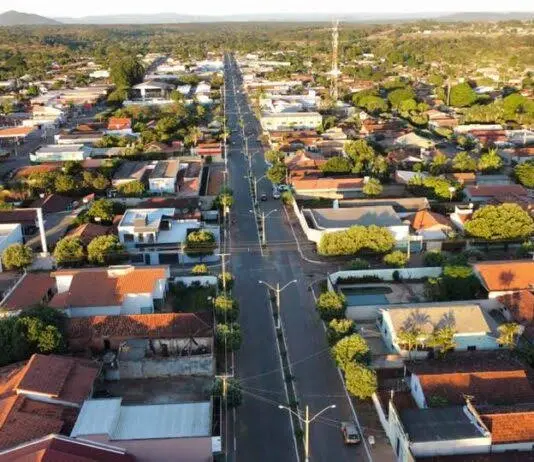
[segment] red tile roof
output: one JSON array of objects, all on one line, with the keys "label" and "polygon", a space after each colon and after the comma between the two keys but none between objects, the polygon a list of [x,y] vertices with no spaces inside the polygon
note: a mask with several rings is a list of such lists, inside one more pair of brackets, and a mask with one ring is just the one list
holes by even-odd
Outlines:
[{"label": "red tile roof", "polygon": [[498,297],[498,299],[509,311],[516,322],[524,326],[525,328],[523,335],[530,339],[534,339],[534,294],[527,290],[521,290],[516,292],[511,293]]},{"label": "red tile roof", "polygon": [[140,338],[176,338],[199,337],[211,337],[213,328],[212,314],[208,312],[198,313],[168,313],[152,314],[105,316],[70,318],[67,323],[67,334],[70,339],[80,338],[109,337]]},{"label": "red tile roof", "polygon": [[130,118],[125,118],[111,117],[108,121],[108,130],[120,130],[127,129],[131,128],[131,122],[132,122]]},{"label": "red tile roof", "polygon": [[100,372],[100,366],[92,361],[62,356],[34,354],[30,359],[25,367],[20,380],[16,387],[18,393],[31,393],[47,395],[60,400],[78,404],[82,404],[91,394],[94,381]]},{"label": "red tile roof", "polygon": [[86,247],[93,238],[100,236],[110,234],[111,230],[111,226],[107,226],[90,223],[85,223],[69,231],[66,235],[68,237],[78,237]]},{"label": "red tile roof", "polygon": [[351,177],[347,178],[319,177],[298,177],[291,180],[292,184],[295,191],[312,190],[326,190],[339,191],[361,189],[363,186],[363,178],[355,178]]},{"label": "red tile roof", "polygon": [[135,458],[132,454],[127,454],[124,449],[107,445],[105,446],[95,442],[84,441],[82,442],[75,439],[59,435],[51,434],[26,444],[12,448],[0,455],[5,462],[135,462]]},{"label": "red tile roof", "polygon": [[492,442],[494,444],[514,443],[521,442],[534,442],[534,407],[531,405],[523,409],[519,406],[510,408],[504,407],[495,407],[484,409],[478,409],[482,420],[491,432]]},{"label": "red tile roof", "polygon": [[427,210],[421,210],[410,216],[409,218],[411,226],[416,230],[422,230],[431,228],[435,226],[443,226],[452,228],[452,224],[449,219],[444,216],[437,213],[431,212]]},{"label": "red tile roof", "polygon": [[416,457],[416,462],[534,462],[534,453],[530,452],[507,451],[502,453],[480,454],[471,454],[457,455],[443,456],[421,457]]},{"label": "red tile roof", "polygon": [[534,283],[534,261],[530,260],[523,260],[521,261],[504,261],[480,263],[474,265],[475,272],[479,275],[484,285],[488,291],[514,291],[530,289]]},{"label": "red tile roof", "polygon": [[476,186],[469,186],[464,189],[471,197],[490,197],[508,195],[527,196],[528,194],[527,190],[523,186],[519,185],[485,185],[481,186],[480,185]]},{"label": "red tile roof", "polygon": [[[91,268],[67,270],[61,270],[50,274],[55,277],[73,275],[68,291],[55,295],[49,305],[56,308],[102,306],[117,306],[121,304],[124,296],[128,294],[153,293],[159,280],[166,279],[166,267],[160,267],[140,268],[131,266],[118,269],[96,268]],[[95,291],[96,286],[99,290]]]},{"label": "red tile roof", "polygon": [[306,168],[317,169],[327,161],[322,155],[301,151],[296,153],[293,157],[284,159],[284,162],[289,170],[293,170],[302,168]]},{"label": "red tile roof", "polygon": [[59,212],[66,211],[70,205],[74,202],[73,198],[68,197],[55,194],[50,194],[43,198],[40,198],[31,203],[31,207],[38,208],[42,208],[43,213],[55,213]]},{"label": "red tile roof", "polygon": [[15,209],[11,210],[0,210],[0,223],[4,224],[7,223],[20,223],[24,225],[35,225],[37,218],[37,214],[36,210],[26,209]]},{"label": "red tile roof", "polygon": [[29,127],[18,126],[5,128],[0,129],[0,138],[21,137],[25,137],[34,131],[36,127]]},{"label": "red tile roof", "polygon": [[21,178],[25,178],[31,176],[29,175],[46,173],[57,170],[60,168],[59,164],[41,164],[37,165],[25,166],[18,169],[14,177],[18,179]]},{"label": "red tile roof", "polygon": [[18,284],[4,301],[2,308],[9,310],[17,310],[29,308],[49,299],[51,295],[55,290],[55,279],[50,277],[49,273],[26,273],[21,279]]}]

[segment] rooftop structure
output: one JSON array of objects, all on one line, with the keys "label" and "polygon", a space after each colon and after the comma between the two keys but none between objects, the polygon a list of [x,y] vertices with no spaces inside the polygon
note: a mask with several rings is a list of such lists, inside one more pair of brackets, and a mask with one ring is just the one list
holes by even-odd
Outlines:
[{"label": "rooftop structure", "polygon": [[392,206],[383,205],[371,207],[335,208],[328,209],[324,208],[318,209],[309,209],[317,229],[347,228],[354,225],[367,226],[373,225],[382,226],[398,226],[403,224]]}]

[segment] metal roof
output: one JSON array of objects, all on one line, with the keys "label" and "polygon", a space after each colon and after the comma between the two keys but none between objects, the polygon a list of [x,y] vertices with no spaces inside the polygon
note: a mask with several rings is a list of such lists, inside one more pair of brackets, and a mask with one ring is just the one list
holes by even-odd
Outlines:
[{"label": "metal roof", "polygon": [[197,437],[211,437],[211,402],[200,402],[171,404],[120,406],[121,398],[110,399],[90,400],[85,402],[83,406],[71,435],[72,437],[100,434],[108,434],[111,441]]},{"label": "metal roof", "polygon": [[355,225],[368,226],[372,225],[383,226],[398,226],[403,224],[392,206],[375,206],[371,207],[360,207],[337,209],[328,209],[324,208],[316,209],[309,209],[317,225],[320,229],[337,228],[345,228]]}]

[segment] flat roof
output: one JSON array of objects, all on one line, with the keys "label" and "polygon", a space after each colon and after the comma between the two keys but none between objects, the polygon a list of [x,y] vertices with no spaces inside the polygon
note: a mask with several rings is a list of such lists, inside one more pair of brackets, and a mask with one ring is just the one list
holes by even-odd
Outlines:
[{"label": "flat roof", "polygon": [[127,179],[134,178],[141,179],[149,163],[145,161],[124,161],[115,172],[113,176],[113,180]]},{"label": "flat roof", "polygon": [[355,225],[368,226],[372,225],[383,226],[395,226],[402,225],[402,222],[394,210],[392,206],[385,205],[383,206],[344,208],[340,209],[328,208],[309,209],[317,226],[322,229],[335,228],[347,228]]},{"label": "flat roof", "polygon": [[320,113],[316,112],[282,112],[278,113],[270,112],[264,112],[261,117],[264,118],[272,117],[279,118],[289,118],[298,117],[311,118],[322,117]]},{"label": "flat roof", "polygon": [[400,412],[401,420],[411,442],[449,441],[454,440],[472,438],[484,438],[484,435],[466,415],[462,406],[420,409],[406,409]]},{"label": "flat roof", "polygon": [[82,144],[71,144],[69,145],[45,145],[40,147],[36,152],[36,153],[43,152],[64,152],[83,151],[84,149],[84,145]]},{"label": "flat roof", "polygon": [[157,162],[153,170],[151,171],[150,176],[151,179],[160,178],[176,178],[180,167],[180,162],[177,160],[162,160]]},{"label": "flat roof", "polygon": [[430,205],[426,197],[411,197],[407,198],[384,198],[362,199],[357,199],[339,200],[339,207],[346,208],[357,206],[365,206],[369,207],[384,206],[391,206],[396,212],[406,212],[430,209]]},{"label": "flat roof", "polygon": [[126,210],[119,226],[138,226],[136,219],[144,218],[145,222],[145,226],[159,226],[161,219],[165,216],[170,217],[174,216],[175,208],[163,208],[141,209],[137,209],[133,208]]},{"label": "flat roof", "polygon": [[111,441],[174,438],[211,437],[211,405],[210,401],[172,404],[142,405],[121,406],[122,398],[105,399],[87,400],[83,405],[71,435],[77,437],[99,434],[108,434]]}]

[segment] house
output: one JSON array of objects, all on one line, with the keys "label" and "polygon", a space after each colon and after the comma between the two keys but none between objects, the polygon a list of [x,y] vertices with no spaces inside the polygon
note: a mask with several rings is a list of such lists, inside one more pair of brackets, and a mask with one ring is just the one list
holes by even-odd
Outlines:
[{"label": "house", "polygon": [[44,462],[76,461],[91,462],[135,462],[136,459],[122,448],[85,441],[80,441],[66,436],[55,434],[50,434],[2,451],[0,451],[0,460],[7,462],[23,462],[27,461]]},{"label": "house", "polygon": [[75,201],[73,198],[59,195],[57,194],[49,194],[32,202],[30,206],[35,209],[41,209],[44,214],[49,214],[53,213],[64,212],[71,209]]},{"label": "house", "polygon": [[0,369],[0,407],[2,411],[2,418],[0,422],[0,450],[4,450],[28,441],[43,437],[52,433],[66,433],[73,425],[82,403],[92,395],[94,382],[100,372],[100,365],[90,360],[80,359],[63,356],[35,354],[24,364],[17,363]]},{"label": "house", "polygon": [[429,149],[434,147],[435,143],[431,139],[423,137],[418,135],[414,132],[409,132],[411,133],[404,134],[394,139],[394,145],[398,147],[413,147],[423,149]]},{"label": "house", "polygon": [[403,219],[417,212],[431,209],[430,208],[430,203],[426,197],[409,197],[405,198],[401,197],[402,198],[376,198],[354,199],[350,199],[337,202],[341,208],[348,207],[357,207],[364,206],[368,207],[383,206],[391,206],[401,219]]},{"label": "house", "polygon": [[406,246],[409,238],[409,225],[403,223],[392,207],[387,205],[378,205],[380,206],[368,207],[334,208],[329,209],[325,208],[303,209],[302,214],[311,229],[316,232],[308,235],[309,239],[319,243],[323,235],[327,233],[346,230],[353,226],[369,226],[373,225],[386,228],[393,236],[399,247]]},{"label": "house", "polygon": [[298,174],[298,172],[304,172],[315,171],[319,172],[320,167],[328,160],[321,154],[314,153],[309,151],[301,151],[296,152],[293,156],[285,157],[284,162],[290,173],[291,174]]},{"label": "house", "polygon": [[463,205],[455,205],[454,213],[451,213],[449,217],[451,222],[458,230],[463,232],[465,229],[465,223],[470,220],[473,214],[473,204]]},{"label": "house", "polygon": [[309,175],[305,176],[294,176],[290,178],[290,182],[297,198],[304,199],[315,198],[319,197],[324,198],[339,199],[357,197],[363,196],[362,190],[364,185],[364,179],[351,177],[325,177],[317,175]]},{"label": "house", "polygon": [[411,227],[417,235],[422,236],[427,250],[434,249],[441,249],[441,242],[447,239],[448,235],[453,229],[452,224],[448,218],[440,214],[426,210],[421,210],[412,215],[407,217]]},{"label": "house", "polygon": [[260,118],[260,122],[263,130],[267,131],[276,130],[285,130],[314,129],[321,125],[322,121],[322,116],[317,112],[281,112],[283,113],[263,112]]},{"label": "house", "polygon": [[149,462],[171,461],[178,462],[203,462],[212,460],[212,405],[210,401],[169,404],[141,405],[123,405],[121,398],[87,400],[84,404],[70,436],[84,441],[88,440],[107,445],[117,446],[124,449],[140,461]]},{"label": "house", "polygon": [[397,340],[398,333],[405,329],[409,328],[415,323],[421,332],[421,343],[424,344],[424,339],[436,329],[442,327],[452,327],[455,331],[454,336],[455,350],[460,351],[469,350],[491,350],[500,348],[497,340],[496,327],[491,319],[481,308],[479,304],[460,302],[447,302],[443,303],[403,305],[392,305],[380,309],[377,324],[384,342],[391,352],[405,356],[424,357],[428,356],[428,351],[416,351],[408,352]]},{"label": "house", "polygon": [[25,238],[31,236],[38,230],[40,235],[41,247],[42,252],[47,252],[47,246],[45,230],[44,226],[43,213],[40,208],[30,209],[32,208],[27,208],[23,209],[18,209],[0,210],[0,224],[20,224],[22,234]]},{"label": "house", "polygon": [[424,172],[418,172],[406,170],[396,170],[394,176],[395,182],[399,184],[407,185],[415,178],[420,178],[424,179],[424,178],[428,177],[428,173]]},{"label": "house", "polygon": [[208,157],[220,159],[221,157],[222,159],[223,151],[222,143],[218,142],[207,142],[205,143],[199,143],[198,145],[191,149],[191,153],[198,156],[203,157],[201,158]]},{"label": "house", "polygon": [[50,275],[55,278],[57,291],[49,303],[49,306],[62,310],[70,317],[129,314],[140,314],[153,313],[156,306],[163,304],[167,288],[167,280],[170,276],[169,266],[159,266],[146,268],[123,265],[104,268],[89,268],[57,270]]},{"label": "house", "polygon": [[501,261],[477,263],[473,265],[474,272],[488,293],[488,298],[496,298],[500,296],[524,290],[532,290],[534,282],[534,260],[516,260],[514,261]]},{"label": "house", "polygon": [[443,358],[408,362],[405,367],[411,374],[407,380],[413,398],[420,408],[436,407],[438,401],[452,405],[465,405],[465,396],[469,396],[471,402],[477,405],[509,405],[534,402],[534,390],[529,381],[530,369],[525,367],[518,358],[511,355],[509,351],[497,350],[499,351],[461,352],[452,352]]},{"label": "house", "polygon": [[112,230],[112,226],[106,226],[92,223],[88,222],[76,227],[67,232],[66,237],[72,237],[80,239],[84,246],[86,246],[96,237],[105,235],[110,234]]},{"label": "house", "polygon": [[[131,256],[133,260],[147,264],[175,264],[180,261],[187,262],[197,261],[197,257],[190,257],[181,251],[189,232],[202,228],[212,232],[218,245],[220,237],[220,231],[218,226],[206,226],[200,221],[196,219],[184,219],[175,217],[175,208],[155,208],[151,209],[127,209],[118,226],[119,239]],[[205,261],[215,261],[219,259],[216,255],[211,254],[204,257]]]},{"label": "house", "polygon": [[153,80],[149,81],[146,81],[139,84],[133,86],[132,89],[133,93],[136,94],[136,98],[140,98],[141,100],[162,99],[167,99],[170,93],[175,87],[175,85],[165,82]]},{"label": "house", "polygon": [[428,126],[433,129],[446,128],[452,129],[458,125],[458,120],[449,114],[435,109],[431,109],[425,112],[428,116]]},{"label": "house", "polygon": [[54,139],[56,144],[64,145],[81,144],[87,144],[91,145],[99,143],[102,139],[104,135],[104,132],[100,130],[87,130],[75,128],[76,129],[65,130],[61,130],[58,134],[54,135]]},{"label": "house", "polygon": [[149,188],[151,192],[160,193],[164,193],[175,194],[177,187],[177,177],[180,166],[180,162],[177,160],[166,160],[164,161],[158,161],[154,168],[150,173],[149,178]]},{"label": "house", "polygon": [[106,130],[106,134],[111,135],[120,135],[118,136],[133,135],[132,124],[132,120],[129,118],[113,117],[108,118],[108,122]]},{"label": "house", "polygon": [[112,180],[112,186],[116,188],[120,186],[128,183],[134,181],[143,181],[147,172],[148,174],[149,163],[145,161],[126,161],[121,163],[119,167],[114,173]]},{"label": "house", "polygon": [[[21,224],[17,223],[13,223],[11,224],[0,224],[0,255],[2,255],[5,249],[11,245],[19,243],[23,243],[23,237]],[[3,271],[3,265],[0,260],[0,272]]]},{"label": "house", "polygon": [[22,310],[42,304],[47,304],[50,300],[56,291],[55,279],[47,273],[41,273],[25,272],[18,280],[15,284],[4,296],[0,303],[0,307],[2,307],[5,313],[12,315],[18,315]]},{"label": "house", "polygon": [[43,145],[32,154],[30,154],[30,158],[31,162],[41,163],[44,162],[55,162],[78,161],[80,162],[91,156],[92,150],[90,147],[82,144],[73,144],[69,145]]},{"label": "house", "polygon": [[191,351],[201,349],[206,352],[211,352],[213,348],[212,342],[213,336],[213,316],[207,311],[197,313],[168,313],[128,315],[94,316],[68,319],[66,328],[69,347],[74,351],[81,351],[104,352],[109,349],[118,350],[124,342],[135,341],[137,348],[143,342],[146,351],[150,351],[154,354],[161,354],[164,349],[167,354],[180,355],[191,354]]},{"label": "house", "polygon": [[514,196],[521,197],[528,196],[528,191],[523,186],[515,184],[510,185],[485,185],[469,186],[464,189],[464,195],[467,201],[479,203],[486,203],[490,200],[504,196]]}]

